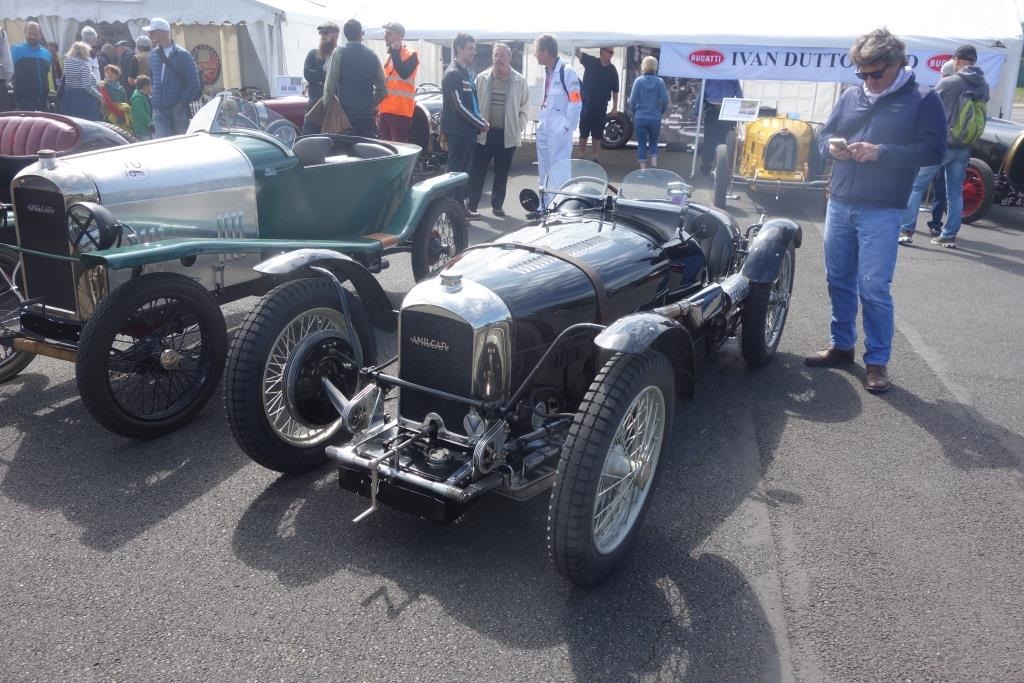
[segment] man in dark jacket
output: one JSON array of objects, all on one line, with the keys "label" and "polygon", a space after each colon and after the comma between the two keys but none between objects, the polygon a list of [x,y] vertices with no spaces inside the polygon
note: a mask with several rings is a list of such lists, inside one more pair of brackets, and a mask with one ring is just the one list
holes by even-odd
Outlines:
[{"label": "man in dark jacket", "polygon": [[345,46],[335,51],[330,59],[324,84],[324,99],[328,100],[336,94],[353,127],[352,134],[367,137],[377,137],[375,120],[377,106],[388,93],[382,66],[378,57],[362,43],[363,31],[360,21],[352,19],[343,24],[343,32],[347,41]]},{"label": "man in dark jacket", "polygon": [[28,22],[25,26],[25,42],[15,45],[11,51],[14,68],[13,82],[14,98],[18,109],[25,111],[46,111],[49,91],[49,75],[51,66],[51,56],[42,39],[42,34],[39,24],[35,22]]},{"label": "man in dark jacket", "polygon": [[[470,70],[475,58],[475,40],[470,34],[459,33],[452,42],[452,61],[444,73],[442,81],[442,104],[441,131],[446,136],[448,145],[447,172],[469,172],[477,136],[488,131],[489,124],[482,115],[479,106],[475,77]],[[466,186],[461,186],[457,192],[457,199],[464,200]],[[467,215],[471,218],[479,218],[479,212],[467,209]]]},{"label": "man in dark jacket", "polygon": [[187,131],[190,114],[188,105],[202,94],[198,69],[190,52],[179,46],[170,38],[170,24],[162,18],[154,18],[143,30],[148,32],[154,45],[150,55],[150,72],[153,87],[151,97],[153,120],[156,138],[183,134]]},{"label": "man in dark jacket", "polygon": [[846,89],[819,136],[820,153],[834,158],[824,240],[826,274],[832,310],[830,345],[804,361],[810,366],[825,366],[853,362],[859,297],[865,334],[866,390],[884,393],[890,386],[887,370],[894,331],[894,310],[890,287],[898,250],[898,226],[919,167],[937,164],[945,154],[945,113],[935,92],[921,93],[907,64],[905,44],[883,28],[857,38],[849,53],[863,86]]},{"label": "man in dark jacket", "polygon": [[[336,49],[340,30],[339,26],[334,22],[329,21],[317,27],[318,33],[320,37],[318,47],[313,49],[307,54],[304,64],[304,77],[307,82],[307,103],[305,109],[307,113],[323,96],[324,84],[326,76],[325,66],[327,61]],[[305,118],[303,123],[302,134],[320,133],[320,124]]]},{"label": "man in dark jacket", "polygon": [[[924,193],[932,179],[943,170],[945,175],[947,206],[947,220],[943,230],[933,232],[932,243],[948,248],[956,249],[956,236],[961,226],[963,205],[962,189],[970,153],[970,145],[964,145],[947,133],[947,147],[945,155],[940,164],[924,166],[919,170],[909,201],[901,221],[900,244],[910,245],[916,225],[918,212]],[[970,44],[959,46],[954,55],[954,74],[941,78],[935,89],[944,106],[948,131],[956,119],[960,109],[961,96],[984,103],[989,100],[989,89],[982,70],[976,66],[977,53],[975,48]]]}]

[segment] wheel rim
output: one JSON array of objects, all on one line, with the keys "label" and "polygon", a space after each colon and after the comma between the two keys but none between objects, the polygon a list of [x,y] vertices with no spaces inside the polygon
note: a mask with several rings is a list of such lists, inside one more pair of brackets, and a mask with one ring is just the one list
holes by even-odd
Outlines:
[{"label": "wheel rim", "polygon": [[623,135],[622,126],[615,119],[606,122],[603,133],[604,140],[610,144],[617,144]]},{"label": "wheel rim", "polygon": [[[320,425],[313,424],[293,412],[296,399],[294,392],[290,395],[287,380],[289,373],[289,361],[292,355],[309,336],[328,330],[344,332],[351,338],[352,333],[341,312],[328,308],[318,308],[305,311],[294,317],[282,330],[273,343],[264,368],[262,387],[262,399],[264,411],[270,427],[281,440],[290,445],[303,448],[315,446],[328,440],[342,427],[340,416],[332,422]],[[351,391],[354,386],[338,388]]]},{"label": "wheel rim", "polygon": [[983,178],[979,172],[974,168],[967,166],[965,178],[963,185],[963,203],[962,216],[969,216],[978,210],[984,201],[985,191]]},{"label": "wheel rim", "polygon": [[457,250],[456,233],[452,216],[451,210],[447,209],[440,212],[431,227],[431,233],[427,248],[427,259],[429,274],[433,275],[438,271],[454,257]]},{"label": "wheel rim", "polygon": [[767,347],[771,348],[777,343],[782,331],[783,325],[790,305],[793,274],[792,265],[792,259],[788,249],[784,254],[777,277],[772,283],[769,297],[765,330],[765,342]]},{"label": "wheel rim", "polygon": [[[20,310],[21,298],[17,290],[13,289],[4,277],[0,277],[0,330],[9,329],[20,321]],[[15,357],[19,353],[10,342],[2,342],[0,346],[0,367]],[[13,273],[5,274],[13,281],[17,276],[17,268]]]},{"label": "wheel rim", "polygon": [[172,296],[154,297],[136,308],[113,338],[107,360],[107,379],[111,397],[122,411],[140,420],[159,420],[174,416],[192,404],[199,395],[206,380],[214,370],[211,332],[206,323],[194,314],[193,301]]},{"label": "wheel rim", "polygon": [[665,399],[659,387],[649,386],[634,399],[625,413],[614,435],[600,475],[592,522],[593,542],[598,553],[604,555],[613,552],[622,542],[633,527],[642,509],[653,480],[664,436],[665,416]]}]

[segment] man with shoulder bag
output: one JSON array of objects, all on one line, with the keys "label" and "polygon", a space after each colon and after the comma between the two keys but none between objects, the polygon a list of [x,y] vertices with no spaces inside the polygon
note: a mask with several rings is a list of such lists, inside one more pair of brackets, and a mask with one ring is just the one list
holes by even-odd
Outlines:
[{"label": "man with shoulder bag", "polygon": [[189,105],[201,95],[201,87],[198,70],[192,55],[173,41],[170,36],[170,25],[164,18],[154,18],[143,30],[148,32],[153,43],[149,64],[153,87],[151,96],[153,120],[156,138],[185,134],[190,116]]}]

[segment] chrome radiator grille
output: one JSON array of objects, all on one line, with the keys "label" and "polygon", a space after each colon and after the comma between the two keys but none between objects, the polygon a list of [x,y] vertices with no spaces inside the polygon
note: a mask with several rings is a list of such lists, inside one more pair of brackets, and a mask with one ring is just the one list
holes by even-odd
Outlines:
[{"label": "chrome radiator grille", "polygon": [[[472,327],[463,321],[422,311],[406,309],[402,311],[400,321],[400,378],[431,388],[466,397],[470,397],[471,387],[474,334]],[[399,416],[419,422],[431,411],[441,416],[448,430],[463,433],[462,421],[468,410],[466,406],[437,398],[414,390],[402,389],[399,402]]]},{"label": "chrome radiator grille", "polygon": [[[42,253],[68,257],[72,255],[66,231],[65,212],[65,203],[63,195],[56,191],[15,187],[13,191],[19,245],[23,248]],[[23,254],[23,273],[27,298],[44,297],[47,306],[76,312],[75,264],[68,261],[27,254]]]}]

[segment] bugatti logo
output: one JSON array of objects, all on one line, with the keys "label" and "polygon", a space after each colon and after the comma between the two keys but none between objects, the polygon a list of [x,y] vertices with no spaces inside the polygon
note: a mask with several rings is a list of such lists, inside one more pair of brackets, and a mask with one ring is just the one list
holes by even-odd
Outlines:
[{"label": "bugatti logo", "polygon": [[954,56],[950,54],[941,54],[930,57],[927,61],[927,67],[933,71],[941,74],[941,67]]},{"label": "bugatti logo", "polygon": [[448,352],[450,347],[447,342],[441,341],[419,336],[410,337],[410,342],[415,345],[434,350]]},{"label": "bugatti logo", "polygon": [[704,49],[692,52],[689,56],[689,61],[696,66],[707,67],[717,66],[725,61],[725,55],[717,50]]},{"label": "bugatti logo", "polygon": [[54,214],[56,210],[51,206],[42,205],[31,203],[26,206],[28,211],[37,212],[35,213]]}]

